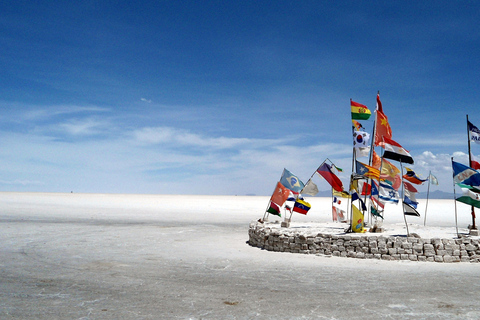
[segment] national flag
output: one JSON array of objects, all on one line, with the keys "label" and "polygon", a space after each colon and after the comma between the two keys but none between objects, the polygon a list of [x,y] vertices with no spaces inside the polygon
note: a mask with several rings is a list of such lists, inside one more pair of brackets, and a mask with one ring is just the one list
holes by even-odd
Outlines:
[{"label": "national flag", "polygon": [[454,182],[458,184],[459,183],[474,187],[480,187],[480,173],[479,173],[473,169],[460,163],[453,161],[452,160],[452,165],[454,173],[453,174],[453,178]]},{"label": "national flag", "polygon": [[268,209],[267,210],[268,213],[279,216],[281,217],[280,208],[278,205],[271,201]]},{"label": "national flag", "polygon": [[422,184],[429,179],[422,179],[411,169],[407,167],[405,167],[406,171],[407,171],[406,174],[403,175],[403,178],[408,181],[415,184]]},{"label": "national flag", "polygon": [[343,169],[338,167],[332,163],[332,166],[339,172],[343,172]]},{"label": "national flag", "polygon": [[378,210],[372,205],[370,210],[373,215],[376,216],[381,217],[379,218],[384,219],[383,216],[382,216],[380,211]]},{"label": "national flag", "polygon": [[387,201],[391,202],[398,203],[399,199],[399,197],[398,193],[393,187],[386,183],[381,181],[379,185],[379,198],[383,201]]},{"label": "national flag", "polygon": [[480,160],[476,157],[470,152],[470,157],[471,161],[470,164],[471,168],[476,169],[474,170],[479,170],[480,168]]},{"label": "national flag", "polygon": [[304,183],[296,176],[292,174],[289,170],[285,169],[284,170],[280,182],[288,189],[297,194],[301,192],[304,187]]},{"label": "national flag", "polygon": [[367,231],[364,227],[364,215],[356,206],[352,204],[352,231],[356,233],[363,233]]},{"label": "national flag", "polygon": [[345,211],[338,208],[337,208],[336,212],[338,216],[337,220],[341,222],[344,222],[345,220]]},{"label": "national flag", "polygon": [[366,120],[370,118],[371,114],[370,110],[364,105],[360,104],[351,100],[351,112],[352,120]]},{"label": "national flag", "polygon": [[362,131],[355,131],[353,132],[354,146],[356,148],[364,148],[369,147],[369,142],[370,136],[371,135],[366,132]]},{"label": "national flag", "polygon": [[413,185],[406,181],[404,181],[404,186],[405,190],[406,190],[410,192],[417,193],[418,191]]},{"label": "national flag", "polygon": [[416,202],[415,193],[413,192],[411,192],[405,189],[404,192],[404,202],[410,205],[416,209],[418,204],[417,200]]},{"label": "national flag", "polygon": [[385,150],[383,156],[385,158],[398,161],[404,163],[413,164],[414,162],[413,158],[411,156],[408,151],[407,151],[399,144],[393,140],[390,139],[386,137],[383,137],[384,142],[384,146],[383,146]]},{"label": "national flag", "polygon": [[376,110],[379,111],[383,113],[383,108],[380,98],[379,93],[377,93],[376,102]]},{"label": "national flag", "polygon": [[372,180],[372,184],[364,183],[363,182],[362,188],[361,195],[378,195],[378,188],[375,182],[375,181]]},{"label": "national flag", "polygon": [[439,185],[438,179],[432,174],[430,172],[429,176],[430,182],[432,185]]},{"label": "national flag", "polygon": [[290,194],[290,190],[286,188],[279,182],[278,181],[275,189],[272,195],[270,200],[275,203],[281,206],[286,202]]},{"label": "national flag", "polygon": [[367,208],[364,202],[359,196],[357,192],[353,192],[352,195],[351,201],[353,202],[354,201],[359,200],[359,201],[361,205],[362,210],[365,211],[367,210]]},{"label": "national flag", "polygon": [[332,206],[332,221],[336,221],[338,220],[337,209],[335,206]]},{"label": "national flag", "polygon": [[472,141],[478,144],[480,144],[480,130],[469,121],[467,119],[467,123],[470,139],[470,141]]},{"label": "national flag", "polygon": [[401,185],[401,181],[400,170],[390,162],[388,160],[384,159],[382,161],[380,179],[384,180],[389,182],[395,190],[398,190]]},{"label": "national flag", "polygon": [[376,179],[374,180],[379,180],[380,175],[380,171],[371,166],[369,166],[356,160],[356,173],[363,176],[367,178]]},{"label": "national flag", "polygon": [[321,175],[331,186],[335,191],[342,192],[343,190],[343,185],[340,179],[332,172],[331,168],[327,163],[323,163],[317,170],[317,173]]},{"label": "national flag", "polygon": [[380,168],[382,163],[382,159],[373,149],[372,156],[372,162],[371,166],[375,168],[380,170]]},{"label": "national flag", "polygon": [[311,207],[311,205],[307,202],[303,200],[297,199],[294,204],[293,211],[296,212],[306,215],[309,210]]},{"label": "national flag", "polygon": [[316,184],[310,179],[305,186],[302,192],[304,194],[305,194],[309,195],[314,196],[317,194],[318,194],[319,190]]},{"label": "national flag", "polygon": [[382,146],[383,144],[383,138],[385,137],[391,139],[392,137],[392,131],[388,121],[388,118],[379,110],[377,110],[376,113],[375,135],[375,146]]},{"label": "national flag", "polygon": [[359,131],[364,129],[364,128],[361,124],[361,123],[355,120],[352,120],[352,122],[354,130],[359,130]]},{"label": "national flag", "polygon": [[404,202],[403,203],[403,210],[405,215],[408,215],[420,217],[420,215],[416,210],[415,208],[414,208],[410,205]]},{"label": "national flag", "polygon": [[462,190],[463,194],[464,195],[456,199],[458,201],[475,207],[480,208],[480,190],[476,188],[467,185],[459,184]]},{"label": "national flag", "polygon": [[385,204],[378,198],[380,196],[378,195],[376,196],[371,196],[371,198],[370,198],[373,202],[377,204],[377,206],[383,209],[384,209]]},{"label": "national flag", "polygon": [[332,190],[332,195],[336,197],[349,198],[351,198],[350,194],[346,191],[341,191],[341,192],[334,190]]}]

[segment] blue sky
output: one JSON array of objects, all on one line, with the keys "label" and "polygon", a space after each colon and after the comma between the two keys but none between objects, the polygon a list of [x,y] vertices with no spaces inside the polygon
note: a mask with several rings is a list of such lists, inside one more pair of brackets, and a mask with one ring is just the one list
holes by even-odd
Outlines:
[{"label": "blue sky", "polygon": [[[415,161],[414,170],[425,178],[431,169],[441,183],[436,189],[452,192],[451,158],[467,164],[466,113],[472,123],[480,127],[479,96],[480,3],[472,1],[208,1],[34,1],[3,1],[0,5],[0,65],[0,191],[191,194],[270,194],[285,167],[305,181],[327,157],[344,170],[339,176],[346,185],[351,169],[352,142],[349,99],[366,105],[373,111],[378,90],[393,132],[393,139],[409,150]],[[316,176],[314,180],[323,191],[330,187]],[[480,156],[480,145],[472,145],[473,154]],[[364,121],[364,127],[371,129],[374,121]]]}]

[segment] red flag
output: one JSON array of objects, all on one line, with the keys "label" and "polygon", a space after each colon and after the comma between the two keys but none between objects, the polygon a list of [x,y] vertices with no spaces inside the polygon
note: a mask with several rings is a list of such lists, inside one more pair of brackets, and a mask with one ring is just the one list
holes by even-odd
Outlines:
[{"label": "red flag", "polygon": [[272,195],[270,200],[280,206],[282,206],[284,204],[288,197],[290,193],[290,190],[286,188],[279,182],[278,181],[275,190]]},{"label": "red flag", "polygon": [[376,118],[375,133],[375,146],[383,146],[383,138],[385,137],[389,139],[393,138],[392,137],[392,131],[390,126],[388,122],[388,118],[381,111],[377,110]]},{"label": "red flag", "polygon": [[381,111],[379,112],[383,113],[383,109],[382,104],[380,100],[379,93],[377,93],[377,99],[376,97],[377,103],[376,110]]},{"label": "red flag", "polygon": [[326,180],[332,187],[335,191],[342,192],[343,190],[343,185],[340,179],[331,171],[331,167],[326,163],[322,164],[317,170],[317,171],[320,175],[326,179]]},{"label": "red flag", "polygon": [[474,156],[470,151],[471,160],[470,167],[476,170],[480,169],[480,160],[478,158],[474,157]]}]

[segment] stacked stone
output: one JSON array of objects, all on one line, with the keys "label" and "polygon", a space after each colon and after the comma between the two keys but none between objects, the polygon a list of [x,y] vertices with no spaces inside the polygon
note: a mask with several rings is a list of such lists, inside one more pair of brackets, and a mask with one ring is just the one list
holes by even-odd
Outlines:
[{"label": "stacked stone", "polygon": [[466,238],[454,239],[425,239],[414,237],[397,237],[371,236],[364,234],[353,234],[337,235],[322,233],[300,232],[257,222],[251,222],[249,230],[249,245],[272,251],[285,252],[356,258],[361,259],[402,260],[436,262],[480,262],[480,248],[479,239]]}]

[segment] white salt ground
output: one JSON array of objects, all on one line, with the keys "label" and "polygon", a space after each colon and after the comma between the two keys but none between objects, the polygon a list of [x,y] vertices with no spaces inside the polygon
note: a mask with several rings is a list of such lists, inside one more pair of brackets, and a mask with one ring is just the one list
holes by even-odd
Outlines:
[{"label": "white salt ground", "polygon": [[[268,203],[268,197],[74,194],[0,193],[0,319],[350,319],[480,319],[480,308],[477,297],[480,293],[480,264],[466,263],[449,264],[403,261],[359,260],[346,258],[271,252],[247,245],[249,223],[262,217]],[[426,238],[450,237],[455,234],[455,210],[453,200],[430,200],[427,215],[427,227],[423,226],[424,207],[419,206],[420,218],[407,217],[410,231]],[[343,225],[331,222],[330,198],[307,198],[313,206],[307,216],[294,214],[291,226],[336,228]],[[387,233],[407,234],[400,207],[388,205],[384,225]],[[465,232],[471,222],[470,207],[458,203],[458,229]]]}]

